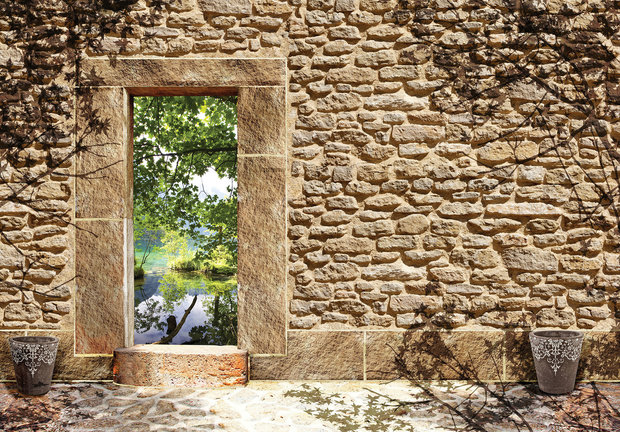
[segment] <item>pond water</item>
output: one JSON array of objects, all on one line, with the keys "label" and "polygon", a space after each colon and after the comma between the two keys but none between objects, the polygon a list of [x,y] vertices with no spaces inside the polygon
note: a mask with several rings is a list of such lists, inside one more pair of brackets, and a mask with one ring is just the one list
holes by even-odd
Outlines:
[{"label": "pond water", "polygon": [[[146,344],[159,341],[180,323],[186,311],[196,298],[195,304],[189,313],[179,332],[171,340],[170,344],[211,344],[218,345],[231,344],[236,345],[236,277],[230,276],[210,277],[201,272],[179,272],[169,269],[166,265],[166,257],[159,251],[153,249],[144,266],[145,274],[143,279],[135,279],[134,284],[134,344]],[[135,257],[140,260],[143,252],[136,248]]]}]

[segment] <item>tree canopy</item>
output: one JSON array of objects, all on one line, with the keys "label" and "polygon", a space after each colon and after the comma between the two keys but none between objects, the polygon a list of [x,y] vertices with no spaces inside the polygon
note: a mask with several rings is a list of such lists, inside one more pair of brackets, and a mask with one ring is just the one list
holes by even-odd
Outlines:
[{"label": "tree canopy", "polygon": [[[183,96],[179,97],[134,97],[134,223],[141,228],[172,230],[191,237],[198,247],[198,256],[205,256],[220,244],[236,257],[237,227],[236,154],[237,150],[236,127],[236,97],[209,97]],[[220,178],[229,178],[228,196],[224,198],[209,193],[195,184],[195,179],[205,175],[210,170],[214,170]]]}]

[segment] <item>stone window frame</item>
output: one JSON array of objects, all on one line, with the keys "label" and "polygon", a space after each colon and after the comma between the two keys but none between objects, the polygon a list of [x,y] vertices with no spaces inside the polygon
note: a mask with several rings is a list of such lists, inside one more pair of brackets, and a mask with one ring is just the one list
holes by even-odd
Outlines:
[{"label": "stone window frame", "polygon": [[[82,60],[76,91],[76,140],[93,151],[79,152],[76,163],[76,173],[98,173],[91,176],[75,176],[76,265],[75,324],[75,356],[110,356],[116,348],[133,346],[133,182],[133,102],[133,96],[195,95],[212,96],[238,95],[238,347],[252,354],[285,354],[287,321],[286,253],[286,181],[287,154],[286,89],[287,72],[285,59],[240,59],[218,58],[165,59],[149,58],[92,58]],[[89,131],[85,112],[94,113],[109,125],[105,130]]]}]

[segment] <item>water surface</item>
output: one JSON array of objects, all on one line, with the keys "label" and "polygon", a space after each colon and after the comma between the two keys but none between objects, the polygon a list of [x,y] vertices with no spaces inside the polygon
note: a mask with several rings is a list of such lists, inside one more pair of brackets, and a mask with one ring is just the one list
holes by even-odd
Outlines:
[{"label": "water surface", "polygon": [[[145,274],[143,279],[135,279],[134,284],[134,344],[145,344],[157,342],[167,335],[169,317],[174,315],[177,325],[196,296],[197,300],[180,331],[172,340],[172,344],[194,343],[199,344],[218,344],[218,339],[229,337],[230,330],[224,325],[214,329],[213,320],[215,304],[218,304],[219,317],[234,306],[236,312],[236,280],[227,276],[211,278],[201,272],[178,272],[167,268],[165,255],[154,249],[144,265]],[[143,253],[137,248],[135,257],[140,260]],[[231,286],[232,290],[222,291]],[[215,294],[219,296],[217,303]]]}]

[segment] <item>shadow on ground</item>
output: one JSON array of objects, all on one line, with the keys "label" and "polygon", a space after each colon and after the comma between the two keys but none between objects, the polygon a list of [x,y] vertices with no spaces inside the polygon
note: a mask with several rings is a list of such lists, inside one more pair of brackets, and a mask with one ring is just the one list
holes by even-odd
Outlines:
[{"label": "shadow on ground", "polygon": [[[620,431],[620,417],[616,408],[620,406],[620,383],[582,383],[569,395],[551,396],[538,393],[535,384],[506,384],[503,390],[508,400],[524,417],[519,419],[487,395],[488,389],[465,382],[446,382],[427,385],[426,391],[406,381],[384,382],[329,382],[253,381],[246,386],[217,389],[157,388],[140,388],[120,386],[109,383],[54,384],[48,395],[37,397],[22,397],[11,383],[0,384],[0,431],[133,431],[191,431],[214,430],[260,432],[298,431],[303,432],[344,431],[466,431],[470,430],[507,432],[532,430],[537,432]],[[450,407],[456,407],[474,419],[474,424],[456,415]],[[499,384],[489,384],[490,390],[498,390]]]}]

